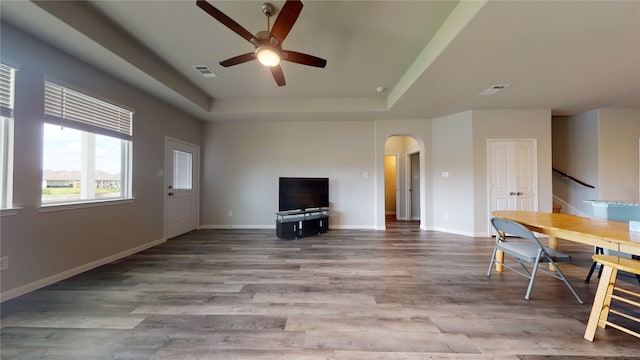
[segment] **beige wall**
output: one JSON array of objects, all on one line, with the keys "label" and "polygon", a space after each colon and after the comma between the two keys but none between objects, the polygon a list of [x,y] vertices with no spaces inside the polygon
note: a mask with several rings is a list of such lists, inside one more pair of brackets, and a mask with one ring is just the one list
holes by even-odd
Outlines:
[{"label": "beige wall", "polygon": [[[278,209],[278,177],[328,177],[330,181],[330,227],[335,228],[374,228],[374,197],[376,165],[374,161],[374,122],[364,121],[314,121],[284,122],[263,122],[209,123],[204,126],[203,139],[203,176],[201,206],[201,224],[207,228],[275,228],[275,213]],[[233,216],[228,216],[230,210]]]},{"label": "beige wall", "polygon": [[473,205],[474,231],[477,236],[487,236],[489,232],[488,192],[487,173],[487,139],[536,139],[537,149],[538,211],[551,212],[553,203],[552,182],[551,123],[551,111],[547,109],[524,109],[522,110],[473,110],[473,128],[474,188]]},{"label": "beige wall", "polygon": [[624,109],[599,109],[598,114],[598,143],[599,155],[598,160],[600,191],[600,200],[638,200],[639,182],[638,142],[640,138],[640,110]]},{"label": "beige wall", "polygon": [[[435,230],[451,232],[466,235],[474,235],[473,212],[473,186],[474,180],[472,124],[473,124],[472,112],[470,111],[434,119],[432,127],[433,131],[432,148],[433,166],[432,170],[433,184],[433,222]],[[448,173],[448,176],[444,177],[442,173]]]},{"label": "beige wall", "polygon": [[613,200],[636,201],[639,195],[638,143],[640,136],[640,109],[599,109],[572,116],[553,117],[553,165],[564,172],[595,187],[593,190],[554,174],[553,189],[558,200],[563,206],[563,212],[587,216],[593,216],[592,206],[584,201],[589,200]]},{"label": "beige wall", "polygon": [[600,186],[598,171],[598,111],[594,110],[574,116],[560,116],[554,117],[552,122],[553,152],[553,167],[571,176],[595,187],[594,189],[588,188],[568,179],[557,173],[553,173],[553,192],[556,198],[555,202],[562,206],[562,212],[572,214],[584,216],[590,216],[592,212],[591,205],[582,201],[589,199],[598,199]]},{"label": "beige wall", "polygon": [[[150,97],[75,59],[65,55],[3,24],[1,48],[2,57],[20,66],[16,79],[14,185],[14,206],[20,208],[17,215],[2,216],[0,225],[1,255],[9,257],[10,268],[1,272],[1,289],[3,300],[63,278],[164,240],[164,184],[158,172],[164,168],[164,137],[167,135],[200,145],[200,122]],[[43,82],[46,75],[135,110],[133,125],[133,193],[135,200],[129,203],[50,212],[42,212],[39,206],[42,176]]]}]

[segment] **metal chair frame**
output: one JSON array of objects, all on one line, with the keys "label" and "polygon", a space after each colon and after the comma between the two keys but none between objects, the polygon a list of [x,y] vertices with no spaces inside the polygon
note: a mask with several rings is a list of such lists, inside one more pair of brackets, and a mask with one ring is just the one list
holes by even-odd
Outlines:
[{"label": "metal chair frame", "polygon": [[[600,265],[599,267],[598,278],[600,278],[602,274],[604,266],[596,261],[593,261],[590,269],[587,276],[584,281],[587,285],[590,281],[590,279],[596,267],[596,266]],[[595,255],[604,255],[604,249],[601,247],[595,247],[595,252],[594,250]],[[631,258],[635,260],[640,260],[640,256],[635,255],[631,255]],[[640,285],[640,274],[635,274],[636,279]]]},{"label": "metal chair frame", "polygon": [[[490,264],[486,275],[490,277],[494,264],[499,264],[529,279],[527,291],[524,298],[529,301],[535,280],[538,271],[541,271],[555,278],[564,282],[578,302],[578,303],[583,304],[582,300],[571,285],[556,263],[571,261],[571,256],[562,252],[545,247],[532,232],[521,224],[513,221],[499,218],[494,218],[490,221],[497,232],[496,241],[492,255]],[[523,270],[518,269],[496,259],[496,254],[499,249],[506,254],[513,256],[521,266]],[[540,262],[551,264],[555,271],[553,272],[539,266]],[[526,241],[507,241],[507,233]],[[525,266],[524,262],[533,264],[531,271]]]},{"label": "metal chair frame", "polygon": [[[590,281],[590,279],[595,269],[599,264],[595,261],[593,261],[587,276],[584,281],[587,285]],[[601,247],[597,247],[596,245],[595,250],[595,254],[604,254],[604,249]],[[601,277],[603,269],[603,265],[599,267],[598,278],[600,278]]]}]

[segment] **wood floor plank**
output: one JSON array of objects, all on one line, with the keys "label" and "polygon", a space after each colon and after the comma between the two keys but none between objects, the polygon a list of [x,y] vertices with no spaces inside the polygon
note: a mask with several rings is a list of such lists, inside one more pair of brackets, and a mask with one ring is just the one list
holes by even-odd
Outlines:
[{"label": "wood floor plank", "polygon": [[[598,329],[594,344],[582,338],[597,283],[582,283],[591,263],[592,247],[562,242],[561,247],[573,256],[574,262],[561,267],[586,304],[578,305],[561,281],[542,275],[537,279],[530,302],[524,299],[527,280],[512,272],[486,274],[494,240],[420,230],[414,222],[396,222],[386,231],[362,230],[333,230],[319,236],[293,240],[276,239],[272,230],[223,229],[195,231],[170,240],[165,243],[3,303],[0,309],[0,355],[2,359],[183,359],[376,360],[471,359],[522,360],[565,359],[579,360],[640,359],[640,340],[613,329]],[[634,277],[622,277],[621,287],[638,287]]]},{"label": "wood floor plank", "polygon": [[132,329],[145,320],[145,316],[131,315],[124,316],[104,315],[90,315],[63,313],[54,314],[56,313],[49,312],[45,318],[37,313],[26,313],[15,315],[3,320],[3,327],[43,328],[67,328],[90,329]]},{"label": "wood floor plank", "polygon": [[285,330],[290,331],[334,331],[338,329],[343,332],[347,331],[354,332],[380,331],[393,333],[404,332],[418,333],[424,335],[441,333],[440,329],[427,318],[413,318],[409,317],[399,318],[382,318],[370,316],[366,317],[346,316],[322,316],[292,315],[287,318]]},{"label": "wood floor plank", "polygon": [[390,332],[378,329],[371,329],[367,331],[317,330],[306,331],[305,346],[309,348],[343,350],[352,350],[376,352],[394,352],[398,351],[411,352],[461,353],[472,354],[481,354],[480,350],[463,335],[458,335],[409,332],[411,331]]},{"label": "wood floor plank", "polygon": [[361,351],[337,351],[334,360],[521,360],[519,356],[511,355],[475,354],[448,353],[428,352],[430,353],[420,352],[383,352]]}]

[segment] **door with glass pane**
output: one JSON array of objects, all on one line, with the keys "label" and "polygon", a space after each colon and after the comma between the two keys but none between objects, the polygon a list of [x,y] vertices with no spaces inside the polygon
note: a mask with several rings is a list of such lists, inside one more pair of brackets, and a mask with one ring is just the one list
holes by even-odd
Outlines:
[{"label": "door with glass pane", "polygon": [[166,138],[165,155],[166,156],[164,173],[165,179],[166,238],[171,238],[198,228],[199,222],[199,147],[195,145],[170,138]]}]

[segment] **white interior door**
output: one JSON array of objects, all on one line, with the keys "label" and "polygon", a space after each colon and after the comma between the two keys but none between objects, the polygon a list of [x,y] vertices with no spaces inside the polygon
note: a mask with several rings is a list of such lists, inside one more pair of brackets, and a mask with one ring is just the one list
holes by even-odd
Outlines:
[{"label": "white interior door", "polygon": [[492,211],[497,210],[514,210],[537,211],[537,151],[536,140],[488,140],[488,147],[489,207],[489,219]]},{"label": "white interior door", "polygon": [[200,151],[198,146],[170,138],[166,138],[165,147],[165,216],[166,238],[171,238],[198,228],[199,222],[199,161]]},{"label": "white interior door", "polygon": [[534,141],[513,141],[515,157],[514,172],[513,176],[516,194],[516,210],[537,211],[537,205],[536,176],[537,172],[536,147]]}]

